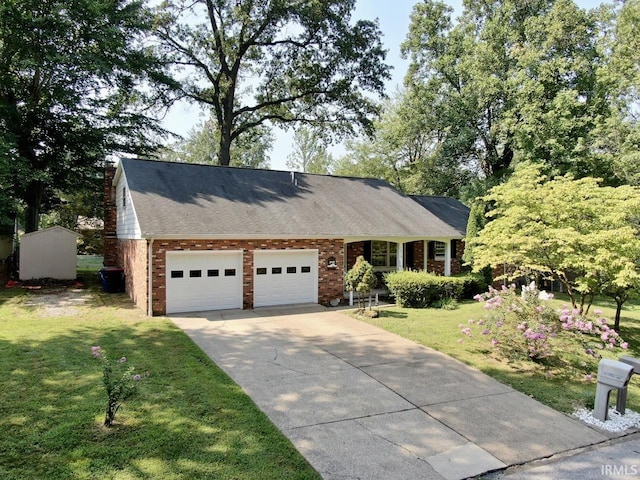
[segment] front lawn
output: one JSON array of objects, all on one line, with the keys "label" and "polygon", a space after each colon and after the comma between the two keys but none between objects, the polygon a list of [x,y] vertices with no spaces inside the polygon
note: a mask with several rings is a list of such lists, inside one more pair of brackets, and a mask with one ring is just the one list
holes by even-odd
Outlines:
[{"label": "front lawn", "polygon": [[[106,294],[99,291],[95,271],[83,272],[84,283],[92,286],[92,292],[83,291],[61,302],[44,290],[31,292],[20,289],[0,289],[0,477],[4,479],[267,479],[318,479],[318,475],[244,393],[178,329],[166,318],[147,318],[122,294]],[[148,372],[135,396],[126,401],[116,417],[116,425],[110,429],[103,427],[105,401],[101,365],[91,354],[91,347],[99,345],[115,358],[123,356],[141,372]]]},{"label": "front lawn", "polygon": [[[459,324],[467,324],[470,319],[478,320],[485,314],[484,303],[469,301],[461,302],[455,310],[431,309],[415,309],[392,307],[382,308],[380,318],[358,317],[362,320],[442,352],[475,367],[502,382],[560,411],[569,413],[582,406],[592,408],[595,397],[597,368],[593,373],[593,381],[586,380],[583,374],[565,365],[579,365],[585,359],[580,356],[570,356],[563,352],[562,359],[565,366],[560,368],[531,362],[510,362],[496,357],[486,337],[475,335],[469,338],[460,333]],[[629,350],[604,351],[607,357],[615,359],[621,354],[640,358],[640,305],[628,305],[623,310],[620,334],[629,344]],[[640,413],[640,375],[633,375],[628,391],[627,408]],[[616,305],[603,299],[593,306],[602,309],[605,316],[612,321]],[[559,307],[568,303],[565,298],[552,300]],[[611,403],[615,403],[615,392],[611,396]],[[457,341],[463,339],[462,344]]]}]

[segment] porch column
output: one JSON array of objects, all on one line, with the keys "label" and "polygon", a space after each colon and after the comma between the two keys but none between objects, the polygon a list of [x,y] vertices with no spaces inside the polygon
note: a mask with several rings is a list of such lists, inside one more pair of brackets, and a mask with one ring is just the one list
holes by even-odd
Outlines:
[{"label": "porch column", "polygon": [[424,272],[428,272],[428,251],[429,241],[427,240],[423,240],[423,268]]},{"label": "porch column", "polygon": [[404,268],[404,260],[403,256],[404,250],[404,243],[398,241],[397,246],[397,264],[396,266],[398,271],[402,271]]},{"label": "porch column", "polygon": [[447,276],[451,276],[451,259],[452,261],[451,252],[451,242],[452,241],[448,240],[444,242],[445,244],[445,252],[444,271],[444,275]]}]

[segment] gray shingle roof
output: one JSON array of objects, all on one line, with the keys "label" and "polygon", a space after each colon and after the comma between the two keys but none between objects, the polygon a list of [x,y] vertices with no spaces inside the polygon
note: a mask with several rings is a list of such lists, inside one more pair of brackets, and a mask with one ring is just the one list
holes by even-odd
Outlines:
[{"label": "gray shingle roof", "polygon": [[461,237],[465,236],[466,232],[470,209],[465,205],[456,199],[450,197],[434,196],[410,196],[431,213],[456,230]]},{"label": "gray shingle roof", "polygon": [[142,232],[144,237],[180,237],[188,238],[209,236],[231,238],[344,238],[349,237],[388,238],[395,237],[419,239],[434,237],[460,238],[464,233],[408,196],[403,195],[383,180],[328,176],[277,171],[162,162],[134,159],[122,159],[121,164]]}]

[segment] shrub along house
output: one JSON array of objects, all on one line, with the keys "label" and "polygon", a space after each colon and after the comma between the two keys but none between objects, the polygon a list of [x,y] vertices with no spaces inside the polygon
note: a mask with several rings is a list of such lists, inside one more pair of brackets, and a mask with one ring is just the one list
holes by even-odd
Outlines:
[{"label": "shrub along house", "polygon": [[116,169],[109,168],[105,177],[105,265],[124,268],[127,291],[137,305],[152,315],[204,310],[252,308],[261,306],[306,303],[327,304],[344,296],[343,273],[355,263],[356,255],[364,255],[379,272],[408,268],[430,270],[446,275],[459,273],[468,209],[457,200],[440,197],[408,197],[382,180],[128,159],[122,159]]}]

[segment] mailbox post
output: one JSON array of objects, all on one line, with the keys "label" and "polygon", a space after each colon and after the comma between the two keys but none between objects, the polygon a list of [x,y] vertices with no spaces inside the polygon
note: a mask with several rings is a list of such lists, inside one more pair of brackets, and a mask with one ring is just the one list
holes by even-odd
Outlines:
[{"label": "mailbox post", "polygon": [[612,390],[617,389],[619,393],[624,392],[623,404],[626,404],[626,387],[633,373],[633,367],[629,364],[608,359],[602,359],[599,364],[598,371],[596,395],[594,413],[594,417],[602,422],[607,421],[609,397]]},{"label": "mailbox post", "polygon": [[[626,384],[624,388],[618,389],[617,398],[616,408],[619,413],[624,414],[626,409],[626,401],[628,385],[627,387]],[[620,363],[621,362],[632,366],[633,370],[631,375],[635,374],[640,375],[640,359],[628,356],[623,356],[619,358]]]}]

